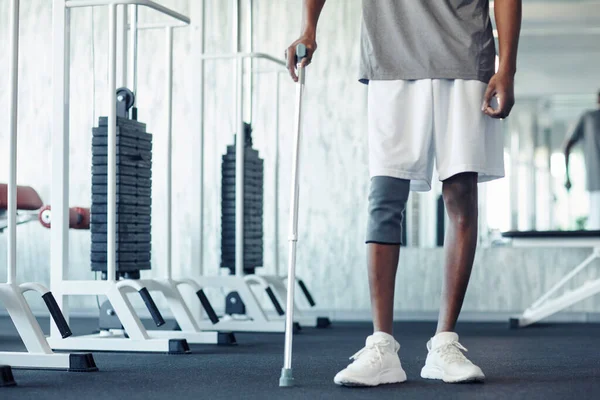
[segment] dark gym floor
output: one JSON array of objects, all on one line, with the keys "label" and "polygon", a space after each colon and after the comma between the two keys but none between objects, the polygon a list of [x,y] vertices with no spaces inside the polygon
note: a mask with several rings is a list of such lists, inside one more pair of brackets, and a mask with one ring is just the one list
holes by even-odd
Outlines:
[{"label": "dark gym floor", "polygon": [[[468,348],[471,359],[481,366],[488,378],[485,384],[464,384],[452,385],[420,379],[419,372],[426,356],[425,343],[434,328],[434,323],[406,322],[396,324],[396,335],[402,346],[400,354],[409,379],[406,383],[375,388],[342,388],[332,384],[334,374],[349,362],[348,357],[361,348],[371,328],[367,323],[337,323],[329,329],[305,329],[295,337],[294,372],[298,387],[280,390],[278,382],[282,361],[283,334],[237,334],[238,345],[231,347],[207,345],[192,345],[192,355],[94,353],[100,372],[91,373],[14,370],[17,387],[0,389],[0,399],[68,400],[73,399],[287,399],[455,399],[600,399],[600,324],[569,324],[541,325],[519,330],[509,330],[506,324],[461,323],[459,329],[462,343]],[[19,351],[23,347],[9,318],[0,317],[0,350]],[[74,319],[71,323],[74,333],[92,332],[97,324],[90,319]]]}]

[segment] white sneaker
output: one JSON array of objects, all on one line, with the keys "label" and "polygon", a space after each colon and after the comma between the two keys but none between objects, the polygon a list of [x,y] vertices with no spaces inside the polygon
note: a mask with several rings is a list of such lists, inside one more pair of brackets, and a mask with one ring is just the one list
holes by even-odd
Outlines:
[{"label": "white sneaker", "polygon": [[367,338],[365,347],[352,356],[350,359],[355,361],[346,368],[338,373],[334,378],[334,382],[339,385],[350,386],[376,386],[382,384],[400,383],[406,381],[406,374],[402,367],[398,353],[400,346],[391,335],[383,332],[376,332]]},{"label": "white sneaker", "polygon": [[421,374],[421,378],[442,380],[445,382],[452,383],[482,381],[486,378],[481,369],[466,358],[462,351],[468,351],[458,341],[459,338],[457,334],[452,332],[440,332],[427,343],[428,354],[425,365],[422,369]]}]

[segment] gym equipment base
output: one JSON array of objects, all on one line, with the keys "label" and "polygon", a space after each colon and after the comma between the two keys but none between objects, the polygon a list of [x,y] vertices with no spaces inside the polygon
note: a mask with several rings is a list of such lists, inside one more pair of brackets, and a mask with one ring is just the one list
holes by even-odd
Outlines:
[{"label": "gym equipment base", "polygon": [[[246,311],[246,319],[229,318],[221,320],[215,324],[205,319],[199,319],[198,324],[201,330],[214,330],[236,332],[262,332],[285,333],[284,307],[287,290],[281,277],[277,276],[249,275],[241,277],[233,275],[203,277],[185,282],[198,285],[198,289],[215,288],[221,289],[226,288],[229,292],[234,291],[238,293],[244,304]],[[323,327],[325,318],[307,315],[296,306],[294,321],[300,326],[306,326]],[[271,300],[274,304],[275,312],[278,307],[280,311],[273,314],[273,310],[265,310],[258,298],[254,288],[265,291],[270,291],[273,296]]]},{"label": "gym equipment base", "polygon": [[[107,331],[97,334],[72,337],[65,339],[60,339],[53,334],[47,341],[54,350],[78,350],[101,351],[130,352],[153,352],[177,354],[189,352],[185,328],[194,322],[188,308],[183,304],[178,289],[174,289],[171,281],[137,280],[105,281],[81,281],[67,280],[55,284],[55,293],[62,303],[62,296],[81,295],[103,295],[107,297],[124,329],[127,335]],[[127,296],[128,293],[143,291],[161,291],[165,296],[171,309],[183,331],[169,331],[156,335],[152,331],[146,330]],[[199,331],[189,336],[193,343],[218,343],[218,334],[210,334],[204,335]]]},{"label": "gym equipment base", "polygon": [[600,293],[600,278],[588,281],[575,289],[566,291],[561,295],[553,296],[578,274],[594,261],[600,259],[600,231],[556,231],[540,232],[535,231],[531,232],[509,232],[503,233],[503,237],[510,237],[513,247],[592,247],[592,253],[524,311],[523,314],[509,320],[509,328],[514,329],[531,325],[595,295]]},{"label": "gym equipment base", "polygon": [[[48,289],[38,284],[26,283],[21,285],[11,284],[0,284],[0,304],[4,305],[27,350],[23,352],[0,352],[0,364],[22,369],[41,369],[75,371],[97,371],[93,356],[89,354],[59,354],[53,352],[26,300],[23,293],[27,291],[36,291],[42,294],[49,293]],[[59,333],[59,341],[63,340]]]}]

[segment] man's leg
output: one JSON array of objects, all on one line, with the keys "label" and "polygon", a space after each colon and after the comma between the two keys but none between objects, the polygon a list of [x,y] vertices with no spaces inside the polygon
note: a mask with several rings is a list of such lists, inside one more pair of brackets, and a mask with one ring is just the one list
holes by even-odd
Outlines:
[{"label": "man's leg", "polygon": [[370,292],[374,332],[384,332],[391,335],[393,334],[393,309],[396,273],[399,260],[400,245],[391,244],[389,245],[382,244],[368,243],[368,268]]},{"label": "man's leg", "polygon": [[454,331],[468,285],[476,248],[477,234],[477,173],[464,173],[451,177],[443,182],[443,196],[450,221],[445,240],[446,252],[446,261],[440,311],[436,335],[427,343],[428,353],[425,365],[420,373],[423,378],[442,380],[446,382],[459,382],[482,381],[485,377],[481,369],[465,357],[462,351],[466,350],[459,342],[459,337]]},{"label": "man's leg", "polygon": [[372,178],[369,199],[369,214],[366,240],[368,244],[368,271],[372,306],[374,333],[367,338],[364,348],[351,357],[355,361],[335,376],[334,382],[341,385],[356,386],[375,386],[380,384],[405,382],[406,377],[398,355],[400,347],[392,335],[393,313],[395,278],[398,265],[402,218],[409,192],[410,181],[384,176],[376,176]]},{"label": "man's leg", "polygon": [[449,224],[445,238],[445,268],[437,332],[454,332],[456,323],[460,313],[471,274],[477,242],[478,208],[477,173],[462,173],[443,181],[443,197],[449,218]]}]

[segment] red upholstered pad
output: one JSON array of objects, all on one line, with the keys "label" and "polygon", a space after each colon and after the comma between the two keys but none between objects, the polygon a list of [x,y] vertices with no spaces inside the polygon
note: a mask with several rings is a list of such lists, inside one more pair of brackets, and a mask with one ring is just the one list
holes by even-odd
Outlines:
[{"label": "red upholstered pad", "polygon": [[[42,200],[36,191],[32,188],[28,186],[17,186],[17,210],[37,210],[43,206]],[[6,210],[8,205],[7,202],[8,188],[8,184],[0,184],[0,210]]]}]

